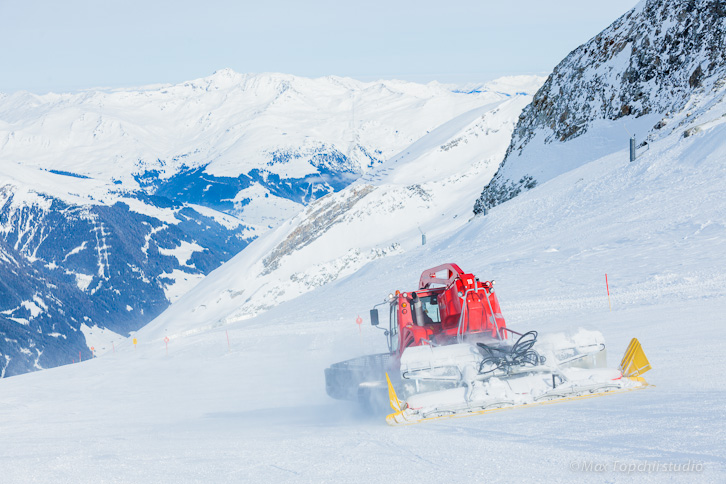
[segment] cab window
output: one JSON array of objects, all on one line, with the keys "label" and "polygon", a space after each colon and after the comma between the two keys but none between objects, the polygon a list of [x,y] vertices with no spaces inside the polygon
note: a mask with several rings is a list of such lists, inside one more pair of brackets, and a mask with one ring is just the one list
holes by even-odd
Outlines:
[{"label": "cab window", "polygon": [[425,314],[429,316],[434,323],[439,323],[441,322],[438,303],[435,295],[421,297],[422,304],[422,308]]}]

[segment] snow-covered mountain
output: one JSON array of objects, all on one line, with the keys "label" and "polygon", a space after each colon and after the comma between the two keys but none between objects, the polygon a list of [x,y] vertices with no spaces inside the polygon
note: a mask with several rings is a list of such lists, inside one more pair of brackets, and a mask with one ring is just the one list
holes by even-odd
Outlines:
[{"label": "snow-covered mountain", "polygon": [[[213,273],[138,334],[137,346],[127,340],[91,361],[0,380],[0,434],[8,442],[2,460],[3,482],[267,482],[364,482],[389,480],[423,483],[454,482],[563,482],[721,482],[726,471],[726,450],[723,388],[726,291],[723,257],[726,252],[726,190],[726,118],[722,118],[686,139],[678,132],[657,141],[635,163],[628,162],[627,147],[565,173],[467,223],[470,201],[445,223],[451,230],[436,234],[422,224],[429,237],[424,247],[413,216],[423,204],[421,197],[382,197],[372,190],[353,206],[371,197],[382,205],[380,215],[368,217],[365,230],[358,230],[352,215],[329,228],[313,245],[345,226],[353,239],[384,236],[395,223],[401,249],[249,319],[225,318],[243,305],[248,293],[237,295],[243,254],[256,248],[263,257],[289,234],[269,232]],[[638,337],[654,369],[645,376],[654,387],[632,393],[494,413],[485,416],[437,421],[405,428],[389,428],[381,418],[362,416],[355,406],[326,396],[323,370],[332,363],[357,356],[387,351],[383,331],[354,321],[393,290],[414,288],[423,269],[449,260],[495,284],[507,325],[517,331],[536,330],[543,334],[585,325],[602,331],[608,347],[608,365],[615,367],[631,337]],[[417,171],[402,159],[371,185],[380,193],[396,180],[396,167]],[[472,148],[483,132],[475,131],[453,150]],[[279,258],[279,270],[292,267],[293,253]],[[606,294],[605,274],[609,276],[612,312]],[[496,449],[494,457],[482,459],[482,449]],[[423,183],[431,165],[415,173]],[[432,160],[449,152],[431,149]],[[445,189],[428,187],[433,199]],[[469,126],[476,127],[481,115],[475,115]]]},{"label": "snow-covered mountain", "polygon": [[[88,91],[75,94],[35,95],[23,91],[0,99],[0,162],[13,162],[42,169],[85,176],[114,183],[118,189],[141,189],[182,201],[208,206],[256,220],[262,228],[273,225],[307,202],[342,187],[446,121],[482,104],[483,89],[465,93],[434,83],[423,85],[400,81],[360,82],[352,79],[333,77],[310,79],[281,74],[239,74],[225,68],[208,77],[176,85],[152,86],[134,90]],[[259,216],[269,212],[270,219]]]},{"label": "snow-covered mountain", "polygon": [[35,95],[24,92],[0,97],[0,226],[2,249],[0,308],[0,377],[89,358],[100,333],[117,340],[147,323],[197,282],[256,238],[325,194],[340,190],[426,134],[453,119],[489,103],[510,98],[537,78],[514,78],[510,89],[503,82],[466,91],[433,83],[425,85],[396,81],[365,83],[343,78],[306,79],[282,74],[241,75],[225,69],[209,77],[174,86],[153,86],[132,90],[90,91],[74,94]]},{"label": "snow-covered mountain", "polygon": [[[723,261],[726,250],[726,103],[721,102],[720,91],[689,87],[688,104],[678,111],[611,118],[600,114],[584,124],[586,131],[564,141],[544,142],[556,129],[545,122],[516,157],[511,150],[501,173],[528,157],[546,160],[549,171],[528,191],[470,220],[471,203],[503,159],[518,120],[530,119],[534,106],[518,117],[529,96],[495,98],[461,113],[404,148],[351,185],[308,204],[298,215],[257,238],[237,256],[217,269],[137,334],[138,345],[126,339],[91,361],[0,380],[0,433],[8,443],[1,458],[4,482],[41,482],[361,482],[396,480],[419,483],[540,480],[546,482],[721,482],[726,471],[726,435],[723,342],[726,337],[726,276]],[[645,376],[654,387],[636,392],[392,429],[377,418],[363,417],[346,402],[333,401],[325,394],[324,368],[346,358],[387,351],[383,331],[354,321],[391,291],[414,288],[423,269],[451,261],[481,277],[494,280],[507,325],[518,331],[560,332],[583,325],[599,329],[606,338],[608,365],[615,367],[631,337],[639,338],[654,369]],[[682,7],[717,12],[722,2],[641,2],[630,17],[663,5],[680,13]],[[649,147],[631,164],[624,127],[642,137],[649,131]],[[0,267],[26,266],[29,259],[18,260],[13,245],[0,241]],[[665,16],[661,31],[697,14]],[[622,59],[616,55],[599,69],[619,71]],[[41,278],[26,277],[4,279],[13,287]],[[26,311],[37,311],[41,304],[24,296]],[[675,50],[683,39],[672,37],[662,47]],[[497,450],[482,460],[482,449]],[[668,105],[668,90],[658,100]]]},{"label": "snow-covered mountain", "polygon": [[721,0],[643,0],[599,34],[573,51],[557,66],[522,114],[501,167],[484,189],[474,208],[475,213],[479,213],[558,175],[611,152],[615,146],[627,148],[630,136],[635,135],[641,151],[647,144],[671,134],[677,130],[688,136],[713,120],[709,110],[724,99],[726,92],[726,4]]},{"label": "snow-covered mountain", "polygon": [[245,250],[206,279],[187,297],[177,303],[151,324],[167,331],[196,331],[200,328],[248,319],[293,298],[356,272],[375,260],[406,252],[420,246],[424,235],[428,241],[439,239],[454,229],[465,225],[471,214],[470,203],[479,193],[481,179],[492,176],[503,156],[519,113],[532,97],[527,95],[503,96],[489,93],[491,103],[460,115],[434,130],[346,188],[309,204],[303,211],[274,230],[257,239]]},{"label": "snow-covered mountain", "polygon": [[0,181],[0,332],[3,336],[0,346],[0,377],[69,363],[93,356],[85,337],[94,332],[109,330],[111,335],[127,335],[153,318],[210,271],[245,247],[254,234],[236,218],[212,210],[142,193],[112,193],[105,182],[6,163]]}]

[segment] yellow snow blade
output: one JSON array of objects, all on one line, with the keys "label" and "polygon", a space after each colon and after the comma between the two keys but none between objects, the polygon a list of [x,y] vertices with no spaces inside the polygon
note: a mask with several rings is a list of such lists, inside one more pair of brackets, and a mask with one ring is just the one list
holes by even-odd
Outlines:
[{"label": "yellow snow blade", "polygon": [[429,417],[420,417],[414,414],[408,414],[408,410],[401,410],[388,415],[385,420],[390,426],[395,426],[416,424],[429,421],[456,418],[462,418],[527,407],[556,404],[571,401],[581,400],[639,390],[651,386],[643,378],[637,377],[627,378],[640,384],[635,386],[609,391],[589,393],[550,400],[540,401],[531,403],[510,405],[494,408],[476,410]]},{"label": "yellow snow blade", "polygon": [[620,364],[620,369],[624,377],[638,377],[651,369],[650,364],[643,350],[641,345],[637,339],[633,338],[630,343]]},{"label": "yellow snow blade", "polygon": [[388,390],[390,405],[392,409],[398,412],[401,412],[402,403],[397,396],[394,388],[387,373],[386,372],[386,377],[388,386]]},{"label": "yellow snow blade", "polygon": [[[386,421],[390,426],[404,425],[408,423],[403,411],[398,411],[393,413],[386,416]],[[419,423],[417,422],[411,422],[414,423]]]}]

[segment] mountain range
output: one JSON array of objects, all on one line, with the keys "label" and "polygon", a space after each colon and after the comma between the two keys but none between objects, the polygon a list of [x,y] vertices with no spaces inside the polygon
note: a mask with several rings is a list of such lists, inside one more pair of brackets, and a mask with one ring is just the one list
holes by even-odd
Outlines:
[{"label": "mountain range", "polygon": [[428,86],[394,80],[368,83],[337,77],[310,79],[280,74],[240,75],[226,68],[209,77],[177,85],[40,95],[23,92],[0,96],[0,273],[3,282],[0,297],[0,375],[5,376],[80,361],[102,351],[89,342],[102,334],[105,341],[117,341],[142,327],[209,273],[256,239],[325,195],[340,191],[442,125],[496,100],[523,98],[522,89],[535,90],[540,78],[512,78],[464,90],[431,82]]},{"label": "mountain range", "polygon": [[[366,144],[366,152],[383,154],[368,168],[333,169],[317,177],[302,156],[224,172],[234,164],[172,160],[185,150],[162,150],[122,167],[85,171],[73,165],[87,150],[70,148],[62,166],[2,155],[1,205],[14,216],[2,218],[0,245],[0,365],[4,376],[26,374],[0,379],[0,434],[6,443],[0,456],[3,482],[367,482],[381,480],[423,483],[540,481],[547,482],[722,482],[726,471],[724,359],[726,296],[726,105],[721,78],[726,10],[723,0],[646,0],[568,56],[548,79],[505,79],[482,87],[408,86],[400,98],[427,112],[420,94],[436,89],[457,108],[428,123],[420,112],[391,107],[390,118],[399,120],[400,144]],[[386,305],[388,293],[414,290],[427,269],[449,262],[493,284],[508,329],[543,336],[595,328],[605,338],[607,367],[615,369],[634,337],[649,359],[648,388],[627,393],[442,420],[392,430],[383,418],[326,395],[325,369],[340,361],[387,352],[388,311],[381,310],[381,326],[368,324],[367,309]],[[78,96],[162,96],[162,91],[191,92],[207,80],[184,84]],[[43,128],[35,116],[10,116],[25,109],[22,104],[0,116],[4,139],[25,125]],[[260,181],[250,190],[240,187],[254,168],[274,173],[289,190],[276,192]],[[332,119],[352,120],[332,115],[351,95],[328,99],[326,86],[307,108],[325,104]],[[315,176],[319,195],[300,197],[307,186],[293,183],[308,176]],[[315,124],[297,115],[295,121],[311,137]],[[286,130],[269,144],[272,153],[291,135]],[[259,139],[285,120],[269,120]],[[320,129],[315,136],[331,147],[335,142]],[[66,130],[53,146],[76,139]],[[326,79],[300,81],[307,85],[329,85]],[[131,319],[144,308],[146,324]],[[629,147],[634,135],[637,149],[632,162]],[[384,117],[385,104],[368,106]],[[84,362],[70,364],[80,348]],[[226,71],[225,77],[254,79]],[[138,101],[131,112],[147,112]]]}]

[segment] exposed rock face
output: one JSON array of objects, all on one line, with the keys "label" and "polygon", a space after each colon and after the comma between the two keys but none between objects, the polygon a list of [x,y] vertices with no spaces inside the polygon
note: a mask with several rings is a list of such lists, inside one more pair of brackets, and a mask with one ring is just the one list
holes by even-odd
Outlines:
[{"label": "exposed rock face", "polygon": [[334,225],[340,222],[347,212],[361,199],[374,190],[369,184],[358,187],[352,188],[349,196],[341,200],[331,199],[308,208],[306,212],[306,219],[291,232],[286,239],[275,248],[263,261],[265,268],[263,275],[270,273],[279,267],[279,262],[281,258],[311,243],[325,233]]},{"label": "exposed rock face", "polygon": [[[686,108],[692,112],[719,97],[726,81],[726,0],[647,0],[640,3],[591,40],[574,50],[557,66],[520,117],[505,158],[494,178],[484,189],[474,208],[475,214],[503,202],[545,179],[533,174],[511,169],[536,137],[540,146],[567,142],[585,134],[596,120],[618,120],[625,117],[639,118],[651,114],[663,118],[650,129],[652,134],[668,125],[673,127],[667,133],[683,125],[676,122]],[[557,174],[557,168],[551,167],[544,171]]]}]

